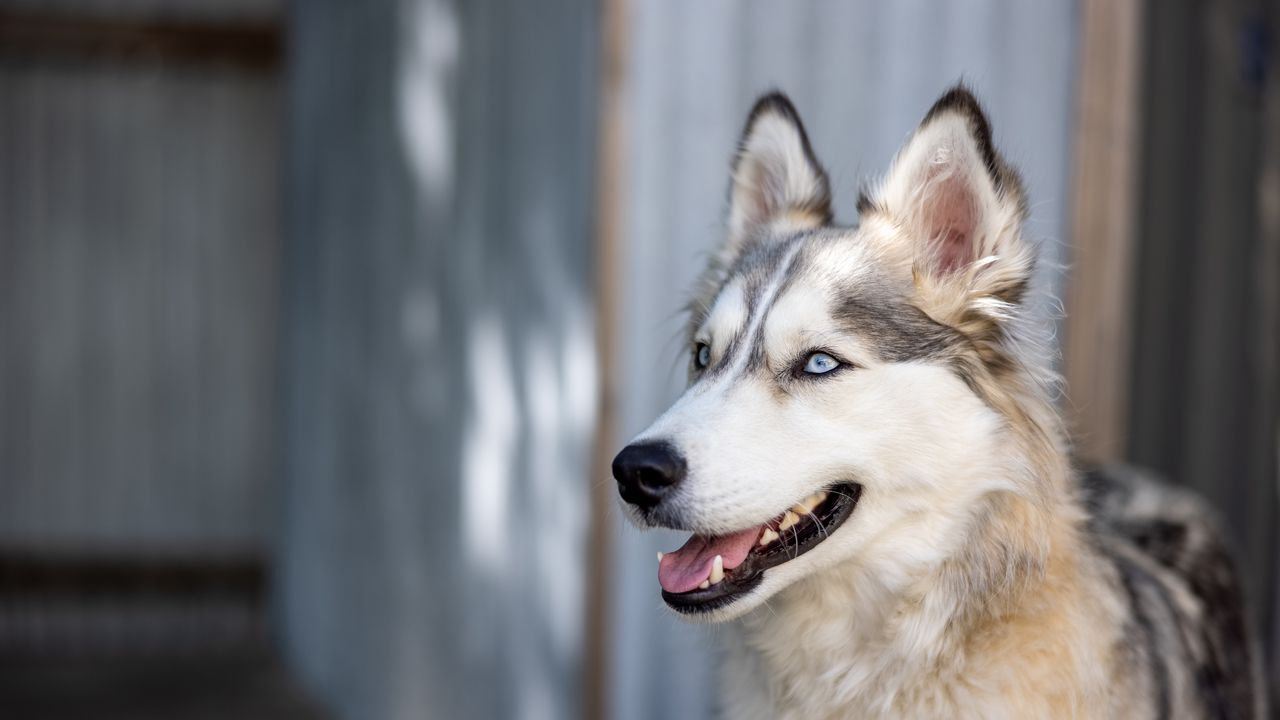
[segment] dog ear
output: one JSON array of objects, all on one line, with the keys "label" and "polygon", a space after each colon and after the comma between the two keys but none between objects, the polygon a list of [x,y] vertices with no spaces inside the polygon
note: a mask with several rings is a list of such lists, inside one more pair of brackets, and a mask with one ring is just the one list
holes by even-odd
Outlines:
[{"label": "dog ear", "polygon": [[784,94],[774,92],[760,98],[749,115],[732,168],[728,237],[720,258],[727,265],[755,238],[763,236],[769,227],[783,224],[797,228],[818,227],[832,221],[828,176],[815,157],[798,113]]},{"label": "dog ear", "polygon": [[954,87],[939,99],[898,154],[874,198],[863,195],[858,208],[864,224],[888,219],[894,244],[907,244],[917,285],[963,285],[967,292],[1009,303],[1019,302],[1032,269],[1035,254],[1022,238],[1021,230],[1026,213],[1026,202],[1018,174],[1003,161],[992,144],[990,126],[976,98],[962,86]]}]

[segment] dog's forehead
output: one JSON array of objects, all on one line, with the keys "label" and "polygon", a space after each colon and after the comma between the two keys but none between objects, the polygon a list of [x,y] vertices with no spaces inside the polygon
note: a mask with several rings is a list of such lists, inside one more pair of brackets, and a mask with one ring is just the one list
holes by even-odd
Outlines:
[{"label": "dog's forehead", "polygon": [[836,331],[861,338],[885,360],[906,360],[938,355],[955,339],[953,332],[933,321],[907,300],[908,282],[896,277],[893,266],[886,266],[874,243],[867,243],[856,228],[828,228],[778,240],[739,259],[717,294],[705,324],[716,337],[732,337],[759,319],[759,342],[784,347],[784,339]]},{"label": "dog's forehead", "polygon": [[817,234],[807,238],[788,271],[784,291],[806,288],[815,288],[835,294],[878,282],[884,271],[878,267],[878,256],[862,239],[855,230]]},{"label": "dog's forehead", "polygon": [[842,287],[856,284],[859,278],[875,271],[875,255],[860,238],[858,228],[837,228],[830,227],[772,239],[744,254],[731,269],[721,290],[742,291],[750,310],[754,310],[753,301],[766,294],[782,295],[800,286]]},{"label": "dog's forehead", "polygon": [[[859,236],[856,228],[825,228],[777,242],[768,250],[753,253],[742,260],[724,287],[743,291],[747,313],[754,315],[757,310],[770,311],[773,306],[803,303],[815,311],[836,312],[845,296],[852,294],[865,294],[865,290],[886,286],[882,271],[877,266],[877,256]],[[758,301],[762,297],[770,297],[771,308],[761,308]]]},{"label": "dog's forehead", "polygon": [[739,332],[746,320],[749,312],[747,283],[745,277],[735,276],[728,280],[717,295],[707,316],[704,325],[712,335],[729,335]]},{"label": "dog's forehead", "polygon": [[772,307],[782,300],[786,305],[804,301],[813,309],[834,314],[843,303],[841,297],[866,284],[877,274],[875,256],[858,237],[856,228],[825,228],[759,243],[735,262],[712,297],[705,314],[693,318],[696,324],[693,330],[704,329],[707,334],[719,336],[730,335],[742,329],[749,318],[767,315]]},{"label": "dog's forehead", "polygon": [[815,334],[855,336],[873,346],[891,345],[889,357],[901,357],[903,348],[928,341],[926,337],[935,327],[908,301],[906,284],[881,263],[881,257],[867,244],[854,235],[819,237],[803,249],[787,272],[787,278],[764,320],[765,335],[780,344],[787,338],[807,339]]}]

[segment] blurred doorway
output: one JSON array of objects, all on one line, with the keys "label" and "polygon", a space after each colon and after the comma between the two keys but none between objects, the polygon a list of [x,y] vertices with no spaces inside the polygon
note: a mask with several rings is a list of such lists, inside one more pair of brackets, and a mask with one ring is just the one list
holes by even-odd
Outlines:
[{"label": "blurred doorway", "polygon": [[279,122],[280,10],[271,0],[111,3],[76,0],[13,2],[0,7],[0,353],[0,717],[314,717],[273,658],[266,600],[278,478]]}]

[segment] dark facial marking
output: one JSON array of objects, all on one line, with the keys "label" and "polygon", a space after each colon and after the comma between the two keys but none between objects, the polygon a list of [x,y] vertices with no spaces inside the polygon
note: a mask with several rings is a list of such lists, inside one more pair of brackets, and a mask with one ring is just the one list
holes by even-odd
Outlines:
[{"label": "dark facial marking", "polygon": [[961,339],[955,331],[935,321],[887,287],[878,287],[872,283],[865,283],[843,292],[834,302],[833,315],[848,331],[866,338],[882,360],[889,362],[944,358]]},{"label": "dark facial marking", "polygon": [[[831,301],[831,314],[844,331],[867,339],[880,359],[887,362],[945,358],[964,339],[957,331],[935,321],[909,302],[886,281],[871,279],[846,288],[839,288]],[[720,360],[701,373],[698,378],[714,376],[724,371],[741,352],[749,352],[744,372],[757,372],[765,368],[767,358],[764,337],[765,323],[761,321],[750,338],[745,337],[746,331],[761,313],[767,316],[776,301],[811,272],[819,272],[813,265],[813,258],[824,241],[834,237],[820,230],[803,231],[790,238],[761,244],[758,249],[740,257],[717,291],[717,296],[731,278],[741,278],[744,290],[748,316],[742,330],[729,340]],[[784,274],[767,307],[761,307],[761,298],[780,271]],[[805,243],[796,252],[787,268],[778,267],[797,243]]]},{"label": "dark facial marking", "polygon": [[763,340],[763,322],[750,339],[745,336],[756,317],[761,314],[767,314],[776,300],[781,296],[783,288],[774,293],[767,307],[761,307],[762,299],[779,271],[787,273],[790,268],[779,268],[781,264],[798,242],[803,242],[810,232],[805,231],[785,239],[778,239],[762,244],[754,251],[744,254],[737,260],[716,292],[717,298],[731,279],[741,279],[746,302],[746,318],[741,329],[731,338],[719,361],[714,363],[699,375],[697,380],[718,375],[730,367],[741,352],[749,352],[748,370],[756,363],[756,355],[762,352]]}]

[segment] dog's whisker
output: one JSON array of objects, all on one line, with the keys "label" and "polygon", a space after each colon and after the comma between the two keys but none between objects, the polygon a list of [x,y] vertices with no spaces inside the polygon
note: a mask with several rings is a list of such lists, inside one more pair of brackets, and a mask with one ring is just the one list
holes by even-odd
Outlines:
[{"label": "dog's whisker", "polygon": [[824,526],[817,516],[811,511],[805,513],[811,518],[812,518],[824,538],[829,537],[828,533],[826,531]]},{"label": "dog's whisker", "polygon": [[775,619],[777,618],[777,614],[768,599],[765,599],[763,602],[764,605]]}]

